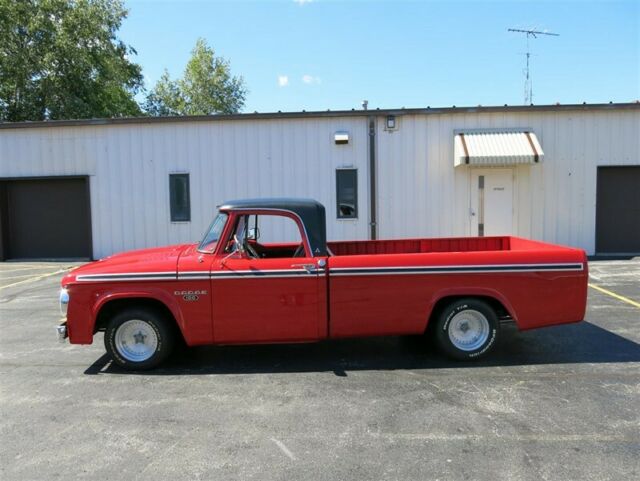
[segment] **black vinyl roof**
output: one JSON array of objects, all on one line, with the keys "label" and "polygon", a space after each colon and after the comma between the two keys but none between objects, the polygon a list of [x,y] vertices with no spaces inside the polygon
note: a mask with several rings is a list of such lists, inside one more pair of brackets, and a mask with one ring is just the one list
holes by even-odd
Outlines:
[{"label": "black vinyl roof", "polygon": [[326,228],[325,209],[323,205],[317,201],[312,199],[296,198],[264,198],[260,199],[245,199],[229,201],[223,203],[218,208],[223,211],[244,210],[273,210],[290,212],[298,216],[302,221],[312,252],[313,256],[323,256],[327,255],[326,237]]}]

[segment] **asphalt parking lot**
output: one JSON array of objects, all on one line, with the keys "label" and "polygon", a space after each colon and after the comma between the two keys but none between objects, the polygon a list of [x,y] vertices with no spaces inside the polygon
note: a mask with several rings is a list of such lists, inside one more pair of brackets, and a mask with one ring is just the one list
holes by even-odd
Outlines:
[{"label": "asphalt parking lot", "polygon": [[165,368],[151,373],[125,373],[110,364],[99,335],[90,347],[57,343],[54,328],[60,316],[56,300],[61,272],[68,264],[44,263],[0,263],[0,480],[78,479],[183,480],[213,479],[454,480],[640,480],[640,260],[592,262],[587,322],[520,333],[512,327],[505,329],[494,357],[480,364],[453,363],[425,350],[417,338],[398,338],[337,341],[306,345],[194,348],[175,356]]}]

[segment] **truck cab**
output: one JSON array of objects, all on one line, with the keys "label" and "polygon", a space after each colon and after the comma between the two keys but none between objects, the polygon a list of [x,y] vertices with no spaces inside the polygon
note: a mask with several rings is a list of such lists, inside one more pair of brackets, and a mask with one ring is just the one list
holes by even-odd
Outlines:
[{"label": "truck cab", "polygon": [[201,277],[203,270],[208,271],[209,278],[189,283],[189,288],[211,289],[212,308],[215,313],[215,323],[209,322],[213,329],[211,340],[217,343],[272,342],[313,341],[327,336],[326,274],[327,256],[324,207],[313,200],[274,199],[269,200],[248,200],[228,202],[219,207],[219,212],[203,241],[195,248],[184,253],[178,261],[178,280],[188,280],[190,276]]}]

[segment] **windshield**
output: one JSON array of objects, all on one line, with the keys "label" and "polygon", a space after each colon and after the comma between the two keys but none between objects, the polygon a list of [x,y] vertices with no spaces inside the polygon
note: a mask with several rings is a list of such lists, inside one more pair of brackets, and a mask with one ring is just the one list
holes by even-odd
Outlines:
[{"label": "windshield", "polygon": [[199,252],[200,251],[212,252],[216,247],[218,241],[222,233],[224,227],[228,218],[228,214],[223,212],[219,212],[215,218],[210,226],[208,231],[198,248]]}]

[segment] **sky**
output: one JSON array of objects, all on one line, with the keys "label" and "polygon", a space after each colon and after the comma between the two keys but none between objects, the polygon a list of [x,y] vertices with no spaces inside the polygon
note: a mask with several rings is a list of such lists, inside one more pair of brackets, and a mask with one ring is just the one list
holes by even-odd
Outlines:
[{"label": "sky", "polygon": [[249,91],[243,112],[264,112],[361,108],[362,99],[368,99],[370,108],[432,107],[519,104],[524,102],[525,35],[508,32],[508,28],[533,29],[559,33],[559,37],[543,36],[531,40],[531,70],[534,104],[624,102],[640,100],[640,0],[628,1],[400,1],[274,0],[255,1],[125,0],[129,13],[118,35],[138,52],[132,59],[142,65],[147,89],[152,87],[166,68],[173,78],[181,76],[197,38],[204,37],[217,53],[230,61],[232,73],[243,76]]}]

